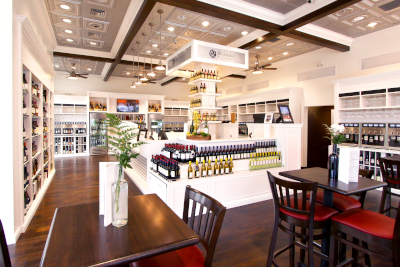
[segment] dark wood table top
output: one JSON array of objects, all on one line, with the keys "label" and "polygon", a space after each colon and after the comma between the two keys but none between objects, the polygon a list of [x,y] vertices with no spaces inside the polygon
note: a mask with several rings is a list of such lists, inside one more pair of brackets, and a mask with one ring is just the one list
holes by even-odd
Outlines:
[{"label": "dark wood table top", "polygon": [[400,161],[400,155],[394,155],[392,156],[387,157],[383,158],[386,159],[394,161]]},{"label": "dark wood table top", "polygon": [[155,194],[130,197],[128,201],[128,224],[119,228],[110,225],[104,228],[103,216],[99,216],[99,202],[94,203],[58,208],[55,213],[42,257],[40,266],[66,266],[70,267],[81,266],[117,266],[178,249],[199,243],[199,237]]},{"label": "dark wood table top", "polygon": [[359,177],[358,182],[351,182],[347,184],[338,180],[334,179],[328,177],[328,171],[327,169],[316,167],[318,168],[308,168],[299,170],[287,171],[278,173],[282,176],[290,178],[298,181],[305,182],[318,182],[318,187],[332,191],[338,193],[345,195],[349,195],[366,191],[386,186],[387,183],[374,180],[363,177]]}]

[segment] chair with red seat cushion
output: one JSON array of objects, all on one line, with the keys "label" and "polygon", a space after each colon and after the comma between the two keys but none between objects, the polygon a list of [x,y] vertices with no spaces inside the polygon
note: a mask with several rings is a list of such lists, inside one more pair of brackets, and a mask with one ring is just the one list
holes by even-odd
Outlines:
[{"label": "chair with red seat cushion", "polygon": [[389,185],[383,188],[379,212],[382,214],[386,213],[390,217],[390,210],[393,209],[397,210],[399,207],[391,206],[391,196],[394,195],[400,198],[400,195],[395,193],[390,190],[393,189],[400,189],[400,162],[387,159],[383,158],[379,158],[381,172],[384,183],[385,182]]},{"label": "chair with red seat cushion", "polygon": [[[329,231],[323,231],[318,234],[313,233],[315,229],[328,229],[331,216],[335,215],[339,211],[317,203],[316,202],[317,183],[302,183],[283,180],[273,176],[270,172],[267,171],[274,201],[275,214],[274,227],[268,256],[267,267],[273,266],[278,266],[275,262],[275,258],[284,252],[290,249],[290,266],[294,266],[294,250],[295,246],[300,247],[302,255],[306,251],[308,251],[308,266],[314,266],[314,254],[327,261],[328,261],[328,256],[318,251],[314,250],[314,240],[318,240],[323,239],[329,236]],[[275,247],[279,228],[289,235],[289,245],[275,253]],[[307,192],[310,192],[310,199],[307,199]],[[286,221],[289,227],[281,223]],[[304,261],[304,257],[301,256],[300,261]],[[296,241],[296,238],[301,239],[301,242]],[[301,229],[296,231],[296,226]],[[289,194],[293,191],[293,195]]]},{"label": "chair with red seat cushion", "polygon": [[[137,267],[156,267],[160,266],[187,267],[208,267],[212,266],[212,261],[219,235],[222,225],[226,210],[226,208],[219,202],[213,198],[187,185],[185,195],[183,216],[183,220],[199,237],[200,241],[207,253],[205,258],[201,250],[196,246],[192,246],[177,250],[135,262],[130,266]],[[190,208],[191,210],[189,215]]]},{"label": "chair with red seat cushion", "polygon": [[[397,213],[396,220],[379,213],[358,208],[349,210],[334,216],[331,218],[332,224],[332,230],[330,250],[331,259],[330,266],[341,266],[350,264],[357,265],[359,258],[359,251],[369,256],[376,257],[382,260],[388,260],[393,262],[393,266],[400,267],[400,213]],[[338,249],[339,243],[344,243],[352,248],[352,257],[343,261],[338,265],[339,256]],[[363,245],[359,246],[360,241],[369,245],[367,246]],[[352,241],[348,240],[348,237],[352,238]],[[375,246],[375,250],[370,248]]]},{"label": "chair with red seat cushion", "polygon": [[[334,208],[340,211],[344,211],[355,208],[361,208],[363,207],[366,194],[366,192],[355,194],[355,196],[358,196],[358,200],[350,196],[346,196],[338,193],[333,192],[333,208]],[[367,178],[371,179],[374,172],[371,170],[359,169],[359,175]],[[323,191],[321,191],[317,192],[316,202],[323,204],[323,198],[324,194]]]}]

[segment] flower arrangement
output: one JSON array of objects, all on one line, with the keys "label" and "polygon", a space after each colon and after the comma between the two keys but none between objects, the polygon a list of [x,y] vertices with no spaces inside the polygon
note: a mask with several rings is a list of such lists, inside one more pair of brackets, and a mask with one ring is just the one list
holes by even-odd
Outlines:
[{"label": "flower arrangement", "polygon": [[209,135],[209,134],[199,130],[205,129],[206,126],[208,129],[207,123],[206,121],[202,119],[201,115],[198,111],[194,111],[192,114],[192,127],[191,131],[186,133],[187,136],[192,136],[201,135],[205,137]]},{"label": "flower arrangement", "polygon": [[332,143],[336,145],[339,144],[343,143],[346,139],[347,140],[342,134],[344,131],[344,126],[340,125],[334,124],[329,127],[328,125],[324,124],[323,125],[325,128],[328,135],[323,137],[331,140]]}]

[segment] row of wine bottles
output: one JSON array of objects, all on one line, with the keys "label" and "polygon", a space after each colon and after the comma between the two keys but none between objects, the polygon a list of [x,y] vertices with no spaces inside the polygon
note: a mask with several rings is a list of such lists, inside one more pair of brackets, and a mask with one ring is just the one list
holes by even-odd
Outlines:
[{"label": "row of wine bottles", "polygon": [[177,143],[173,144],[165,144],[165,147],[161,149],[161,154],[167,158],[173,159],[179,162],[184,162],[195,161],[202,162],[204,159],[207,163],[210,159],[213,163],[216,159],[218,161],[227,159],[232,158],[233,160],[244,159],[249,159],[251,153],[260,153],[277,152],[276,141],[271,141],[267,142],[257,142],[253,144],[222,146],[204,147],[200,148],[200,152],[197,147],[193,145],[189,146],[185,146]]},{"label": "row of wine bottles", "polygon": [[207,166],[204,159],[202,162],[203,163],[200,169],[199,165],[197,160],[194,169],[191,164],[191,160],[189,163],[188,172],[188,179],[204,177],[208,177],[226,174],[233,174],[233,170],[234,166],[231,156],[230,161],[226,158],[224,163],[223,159],[221,159],[219,164],[217,160],[215,160],[215,162],[212,167],[211,161],[209,158]]},{"label": "row of wine bottles", "polygon": [[191,75],[190,80],[191,81],[193,81],[202,78],[208,79],[212,79],[219,80],[220,79],[218,71],[216,72],[211,70],[203,69],[200,71],[201,70],[196,71]]},{"label": "row of wine bottles", "polygon": [[178,164],[178,161],[171,159],[164,157],[166,156],[160,155],[153,155],[151,160],[150,169],[154,171],[154,172],[158,172],[163,178],[168,179],[176,179],[180,178],[180,168]]},{"label": "row of wine bottles", "polygon": [[202,105],[202,100],[200,99],[195,99],[193,100],[192,100],[190,104],[190,108],[197,107],[201,107]]},{"label": "row of wine bottles", "polygon": [[107,111],[107,109],[106,105],[101,103],[101,101],[99,105],[99,102],[98,101],[94,103],[90,102],[90,103],[89,107],[90,111]]},{"label": "row of wine bottles", "polygon": [[280,167],[282,166],[282,163],[281,152],[269,152],[265,153],[252,153],[250,158],[249,167],[250,171],[256,170]]},{"label": "row of wine bottles", "polygon": [[206,84],[201,83],[200,85],[200,89],[198,86],[191,87],[190,91],[190,95],[200,93],[217,93],[217,86],[215,83],[215,90],[213,91],[208,90],[207,92],[207,89]]},{"label": "row of wine bottles", "polygon": [[73,134],[75,132],[75,134],[86,134],[86,128],[75,128],[75,131],[74,129],[74,128],[55,128],[54,131],[55,134],[61,134],[62,131],[62,134]]}]

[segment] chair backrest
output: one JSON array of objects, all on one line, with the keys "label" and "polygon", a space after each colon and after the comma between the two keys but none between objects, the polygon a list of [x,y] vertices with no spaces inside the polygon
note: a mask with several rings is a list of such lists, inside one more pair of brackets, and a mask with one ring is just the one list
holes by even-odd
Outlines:
[{"label": "chair backrest", "polygon": [[[225,214],[226,208],[219,202],[213,198],[187,185],[185,195],[183,217],[183,221],[194,231],[196,232],[200,239],[201,244],[203,245],[207,252],[205,264],[206,267],[211,266],[215,249]],[[189,216],[189,210],[190,206],[192,207],[190,217]],[[196,209],[199,205],[200,209]]]},{"label": "chair backrest", "polygon": [[373,170],[359,169],[359,175],[364,177],[367,178],[371,179],[374,173],[374,171]]},{"label": "chair backrest", "polygon": [[0,221],[0,267],[11,267],[11,263],[9,254],[8,249],[7,243],[5,237],[4,231],[1,220]]},{"label": "chair backrest", "polygon": [[381,174],[383,178],[383,181],[388,183],[388,186],[392,188],[400,189],[400,178],[399,174],[400,168],[400,162],[398,161],[389,160],[384,158],[379,158],[380,164]]},{"label": "chair backrest", "polygon": [[[318,183],[314,182],[293,182],[281,179],[274,176],[268,171],[268,175],[275,206],[275,212],[276,216],[280,214],[279,209],[281,208],[285,210],[299,215],[304,215],[301,217],[308,217],[309,224],[312,224],[314,216],[316,199],[317,187]],[[310,193],[309,197],[310,199],[308,202],[307,198],[307,194]]]}]

